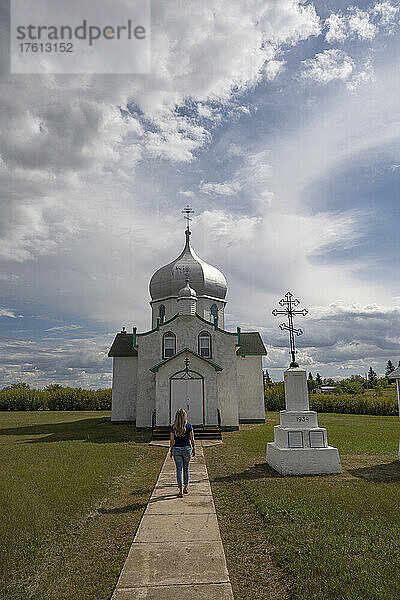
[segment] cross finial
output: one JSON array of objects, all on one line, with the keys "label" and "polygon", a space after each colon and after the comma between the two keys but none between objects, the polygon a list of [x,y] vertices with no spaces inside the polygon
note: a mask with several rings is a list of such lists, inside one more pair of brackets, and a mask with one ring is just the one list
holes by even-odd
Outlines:
[{"label": "cross finial", "polygon": [[189,368],[190,360],[187,356],[184,360],[185,364],[186,371]]},{"label": "cross finial", "polygon": [[187,224],[186,231],[190,231],[190,221],[192,220],[190,216],[192,214],[195,212],[189,205],[185,205],[187,206],[181,211],[185,216],[184,218],[186,219]]},{"label": "cross finial", "polygon": [[302,335],[303,331],[299,328],[295,330],[293,323],[293,316],[298,315],[306,316],[308,313],[308,309],[295,310],[295,307],[299,305],[300,301],[297,299],[293,299],[293,296],[291,292],[287,292],[284,298],[279,301],[279,305],[286,308],[282,310],[273,309],[272,313],[274,316],[281,315],[281,314],[287,316],[289,324],[284,323],[280,324],[280,329],[289,331],[290,345],[290,351],[292,358],[290,366],[297,367],[298,365],[295,359],[296,350],[295,348],[294,333],[298,336]]}]

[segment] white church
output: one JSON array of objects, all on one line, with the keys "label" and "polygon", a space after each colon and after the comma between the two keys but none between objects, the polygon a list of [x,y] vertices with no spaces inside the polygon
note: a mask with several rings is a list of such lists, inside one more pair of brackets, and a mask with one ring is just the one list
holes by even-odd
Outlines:
[{"label": "white church", "polygon": [[224,312],[226,304],[227,284],[224,275],[215,267],[208,264],[197,256],[191,245],[188,213],[184,250],[175,260],[157,270],[151,278],[149,289],[151,298],[152,324],[149,331],[127,333],[124,329],[116,335],[108,355],[113,358],[112,422],[134,422],[137,429],[162,428],[170,425],[178,408],[185,408],[189,421],[196,427],[219,426],[221,430],[237,430],[240,423],[265,422],[262,361],[266,351],[259,332],[242,332],[239,326],[234,332],[225,330]]}]

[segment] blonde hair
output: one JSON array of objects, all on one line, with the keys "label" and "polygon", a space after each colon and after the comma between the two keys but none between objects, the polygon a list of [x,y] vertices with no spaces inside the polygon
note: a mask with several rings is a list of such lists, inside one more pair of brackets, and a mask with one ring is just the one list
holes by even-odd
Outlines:
[{"label": "blonde hair", "polygon": [[185,435],[186,430],[187,418],[187,414],[185,410],[181,408],[177,410],[175,417],[174,426],[174,432],[176,437],[183,436]]}]

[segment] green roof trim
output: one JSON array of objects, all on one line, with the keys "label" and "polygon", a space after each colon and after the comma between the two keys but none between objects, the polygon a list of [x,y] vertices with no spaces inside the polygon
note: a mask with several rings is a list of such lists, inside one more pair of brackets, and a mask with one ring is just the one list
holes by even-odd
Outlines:
[{"label": "green roof trim", "polygon": [[221,328],[220,328],[213,323],[209,321],[208,321],[202,317],[197,313],[195,313],[195,315],[198,319],[214,328],[215,330],[223,333],[228,335],[237,336],[239,337],[240,333],[241,332],[230,332]]},{"label": "green roof trim", "polygon": [[173,356],[166,359],[161,362],[149,370],[155,373],[163,366],[172,360],[176,358],[186,352],[200,359],[214,368],[215,371],[222,371],[223,368],[209,360],[206,359],[188,348],[185,348]]},{"label": "green roof trim", "polygon": [[160,327],[161,327],[170,323],[176,319],[179,315],[179,313],[178,313],[168,320],[163,322],[164,323],[157,323],[156,327],[146,332],[140,333],[136,333],[136,337],[140,337],[148,335],[155,332],[155,331],[159,331]]},{"label": "green roof trim", "polygon": [[267,355],[267,352],[259,332],[241,332],[240,336],[241,338],[241,344],[236,353],[236,354],[240,356],[261,355]]},{"label": "green roof trim", "polygon": [[133,345],[133,334],[127,333],[118,333],[116,336],[108,353],[108,357],[138,357],[138,352]]}]

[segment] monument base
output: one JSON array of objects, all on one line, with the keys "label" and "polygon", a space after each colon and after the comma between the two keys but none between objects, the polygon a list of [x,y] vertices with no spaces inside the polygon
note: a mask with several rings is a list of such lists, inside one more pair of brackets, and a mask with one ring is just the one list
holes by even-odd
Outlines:
[{"label": "monument base", "polygon": [[282,475],[315,475],[338,474],[342,472],[339,454],[337,448],[328,446],[319,448],[282,448],[277,446],[275,442],[267,443],[266,463]]}]

